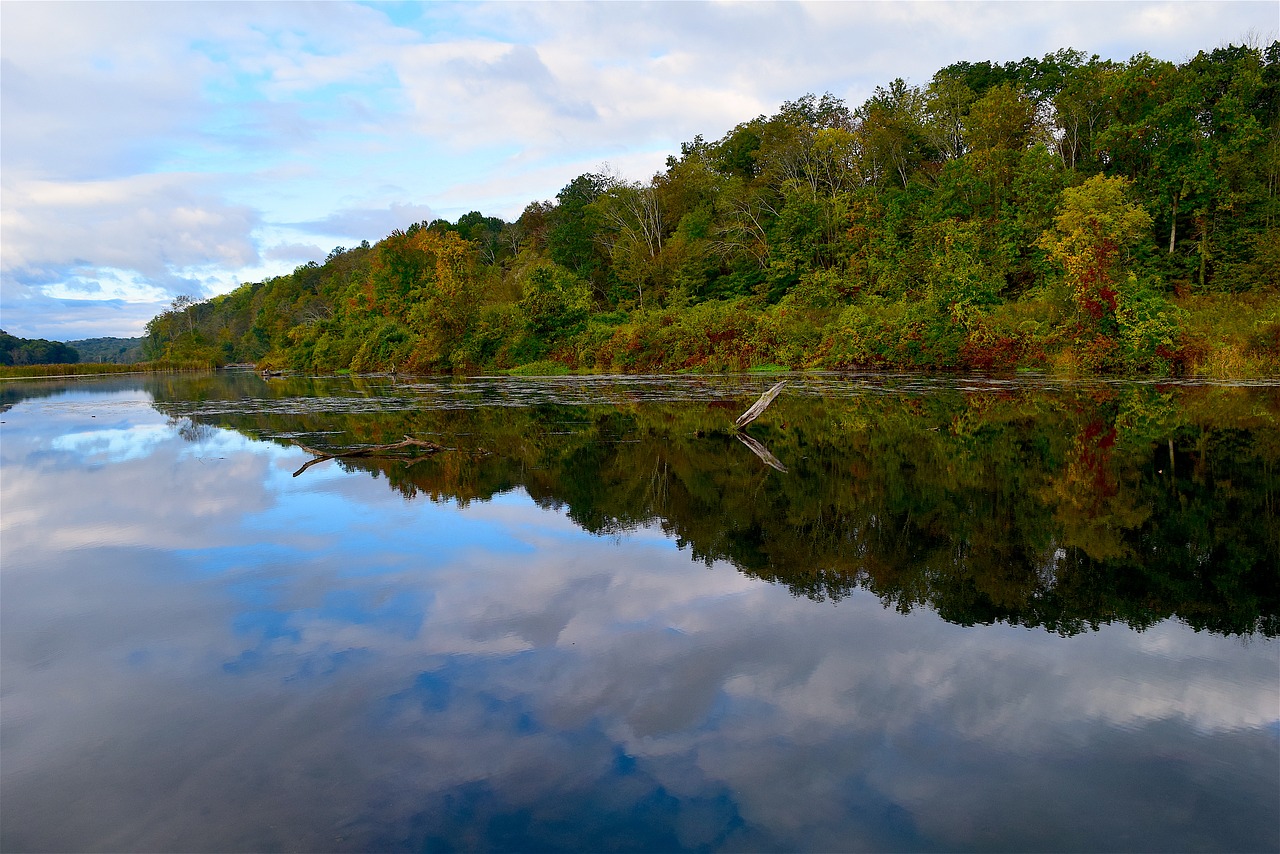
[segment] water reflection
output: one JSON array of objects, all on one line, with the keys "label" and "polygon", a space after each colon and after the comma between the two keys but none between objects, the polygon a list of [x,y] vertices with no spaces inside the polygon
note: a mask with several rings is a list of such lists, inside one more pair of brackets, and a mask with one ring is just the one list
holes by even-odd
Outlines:
[{"label": "water reflection", "polygon": [[384,477],[400,494],[466,503],[518,488],[598,535],[656,524],[705,563],[726,560],[751,575],[784,583],[799,595],[837,600],[862,587],[904,612],[924,604],[962,625],[1006,621],[1072,634],[1116,619],[1141,628],[1173,615],[1216,632],[1275,635],[1280,626],[1280,522],[1277,518],[1280,386],[1254,387],[1093,383],[1057,390],[1032,382],[795,376],[787,393],[741,444],[727,426],[763,382],[741,377],[441,381],[414,385],[303,379],[269,384],[272,400],[261,398],[263,383],[250,376],[247,386],[212,385],[199,395],[155,389],[159,408],[287,444],[298,442],[336,452],[416,438],[446,444],[452,451],[426,459],[416,449],[369,459],[343,459],[342,466]]},{"label": "water reflection", "polygon": [[[791,471],[770,469],[719,427],[750,383],[704,399],[568,409],[548,398],[492,416],[393,408],[371,392],[355,413],[306,411],[315,401],[256,398],[245,385],[154,388],[158,412],[88,390],[21,403],[6,413],[3,437],[1,744],[5,850],[805,849],[810,850],[1263,850],[1276,848],[1280,691],[1265,588],[1212,598],[1187,583],[1152,607],[1145,534],[1174,509],[1156,502],[1115,540],[1129,553],[1093,556],[1066,534],[1021,535],[1033,520],[1062,525],[1046,480],[1071,468],[1078,431],[1096,419],[1075,402],[1019,403],[1003,418],[944,433],[968,408],[924,394],[864,412],[816,394],[779,402],[753,432]],[[1180,403],[1172,437],[1182,482],[1142,467],[1121,422],[1103,468],[1115,487],[1100,507],[1126,506],[1128,489],[1201,490],[1190,504],[1206,514],[1229,486],[1230,507],[1263,509],[1274,499],[1274,406],[1248,401],[1251,422],[1232,421],[1234,459],[1263,469],[1253,482],[1216,456],[1227,408],[1210,400],[1213,422]],[[395,441],[408,432],[460,449],[425,461],[346,460],[291,475],[309,456],[290,441],[334,447]],[[944,546],[978,533],[995,545],[1001,532],[1048,540],[1041,550],[1008,545],[1003,589]],[[1074,636],[1020,626],[1065,583],[1092,590],[1094,611],[1039,623]],[[938,593],[957,590],[1002,612],[967,628]],[[1210,579],[1258,577],[1254,563],[1224,577],[1213,537],[1195,559]],[[807,408],[865,424],[862,433],[805,422]],[[1211,514],[1206,530],[1226,536],[1249,522]],[[1224,625],[1225,635],[1187,628],[1197,613]],[[1268,530],[1243,537],[1267,561]],[[1059,419],[1034,429],[1027,407]],[[1216,476],[1197,487],[1197,463]],[[357,394],[335,383],[329,399]],[[1260,481],[1262,498],[1238,494]]]}]

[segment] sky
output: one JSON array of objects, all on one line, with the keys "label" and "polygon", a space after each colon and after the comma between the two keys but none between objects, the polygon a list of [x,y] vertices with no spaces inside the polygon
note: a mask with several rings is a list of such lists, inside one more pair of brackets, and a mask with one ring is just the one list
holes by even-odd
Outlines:
[{"label": "sky", "polygon": [[1142,52],[1177,63],[1224,44],[1275,40],[1280,16],[1275,2],[914,2],[464,3],[72,3],[3,1],[0,8],[0,328],[19,337],[61,340],[143,334],[146,323],[180,294],[202,299],[323,259],[335,247],[376,241],[399,227],[477,210],[512,221],[530,201],[550,199],[577,175],[606,170],[630,180],[646,180],[698,133],[710,140],[803,94],[830,92],[855,107],[896,77],[924,86],[938,69],[954,61],[1010,61],[1070,47],[1120,61]]}]

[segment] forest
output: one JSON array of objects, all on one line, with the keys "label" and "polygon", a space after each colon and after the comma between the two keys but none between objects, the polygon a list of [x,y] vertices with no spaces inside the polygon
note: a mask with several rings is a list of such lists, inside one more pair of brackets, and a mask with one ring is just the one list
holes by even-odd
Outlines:
[{"label": "forest", "polygon": [[710,140],[697,135],[646,182],[603,172],[576,176],[552,200],[531,202],[513,223],[475,211],[457,219],[408,224],[375,243],[335,248],[325,260],[199,303],[183,296],[148,324],[144,356],[153,360],[241,363],[311,372],[510,373],[717,371],[772,367],[798,369],[1048,370],[1074,373],[1237,376],[1275,375],[1280,354],[1280,44],[1216,47],[1179,64],[1141,54],[1119,63],[1069,49],[1012,63],[962,62],[942,68],[924,87],[893,79],[856,108],[831,95],[804,95]]},{"label": "forest", "polygon": [[66,343],[41,339],[27,339],[14,336],[0,329],[0,366],[15,366],[49,364],[75,364],[81,360],[81,354],[76,348]]}]

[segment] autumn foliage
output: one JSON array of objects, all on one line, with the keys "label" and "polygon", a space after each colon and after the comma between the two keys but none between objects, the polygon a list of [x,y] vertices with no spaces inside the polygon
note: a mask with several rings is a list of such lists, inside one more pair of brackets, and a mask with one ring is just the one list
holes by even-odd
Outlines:
[{"label": "autumn foliage", "polygon": [[312,371],[459,372],[532,369],[589,371],[734,370],[755,366],[1012,370],[1021,367],[1102,372],[1265,374],[1277,371],[1271,342],[1280,314],[1280,45],[1218,47],[1177,66],[1142,54],[1119,64],[1069,50],[1015,63],[957,63],[937,72],[924,88],[895,79],[855,109],[832,95],[807,95],[733,128],[714,142],[696,137],[646,182],[590,172],[571,180],[553,200],[532,202],[514,223],[479,214],[410,225],[370,245],[335,249],[326,260],[205,302],[172,307],[148,326],[150,356],[245,361]]}]

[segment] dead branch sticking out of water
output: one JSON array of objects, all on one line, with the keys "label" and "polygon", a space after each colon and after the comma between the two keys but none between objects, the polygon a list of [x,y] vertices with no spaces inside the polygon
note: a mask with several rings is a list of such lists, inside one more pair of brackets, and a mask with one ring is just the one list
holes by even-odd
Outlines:
[{"label": "dead branch sticking out of water", "polygon": [[735,420],[735,427],[740,430],[763,413],[779,394],[786,384],[786,380],[779,382],[762,395],[760,399]]},{"label": "dead branch sticking out of water", "polygon": [[372,457],[388,455],[392,452],[409,448],[421,449],[423,453],[407,462],[411,465],[443,450],[443,446],[429,440],[419,440],[406,436],[403,441],[391,444],[366,446],[347,451],[337,452],[323,451],[306,446],[295,440],[295,445],[315,457],[293,473],[293,477],[297,477],[313,465],[337,458]]}]

